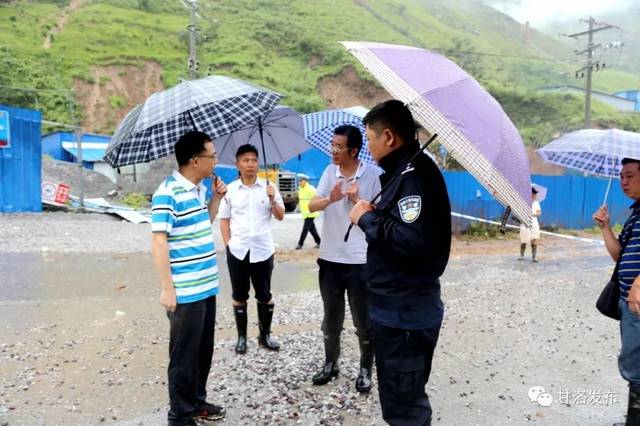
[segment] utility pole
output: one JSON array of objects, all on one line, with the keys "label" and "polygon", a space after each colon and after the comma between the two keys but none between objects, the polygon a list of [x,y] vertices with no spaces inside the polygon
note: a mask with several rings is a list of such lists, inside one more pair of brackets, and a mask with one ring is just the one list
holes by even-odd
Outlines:
[{"label": "utility pole", "polygon": [[199,66],[197,58],[197,13],[198,7],[197,0],[188,0],[188,3],[190,11],[190,23],[188,27],[189,35],[189,56],[188,60],[189,78],[192,80],[197,78],[198,66]]},{"label": "utility pole", "polygon": [[575,51],[576,55],[586,55],[586,65],[575,72],[576,77],[585,77],[585,71],[586,73],[585,104],[585,109],[584,128],[590,128],[591,124],[591,102],[592,82],[593,68],[597,71],[606,67],[606,63],[598,61],[594,61],[594,52],[600,49],[607,49],[613,47],[622,47],[622,42],[615,42],[594,44],[594,33],[614,28],[620,29],[619,27],[609,24],[596,22],[592,16],[587,20],[581,20],[589,25],[589,30],[572,34],[565,34],[565,36],[576,39],[587,34],[588,38],[588,44],[585,50]]}]

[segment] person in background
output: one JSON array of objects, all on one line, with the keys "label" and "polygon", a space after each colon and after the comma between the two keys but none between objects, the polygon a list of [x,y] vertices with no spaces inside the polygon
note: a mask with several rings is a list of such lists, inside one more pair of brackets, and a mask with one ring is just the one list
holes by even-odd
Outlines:
[{"label": "person in background", "polygon": [[225,416],[225,408],[206,402],[206,385],[213,356],[216,307],[216,296],[218,292],[218,267],[211,223],[217,213],[221,200],[227,191],[224,183],[218,178],[213,179],[213,196],[207,201],[207,189],[201,180],[212,176],[216,161],[216,152],[211,138],[206,133],[191,131],[181,136],[175,145],[175,153],[179,169],[161,183],[152,198],[152,256],[155,268],[160,278],[161,289],[160,302],[165,309],[170,323],[168,382],[170,405],[168,420],[169,426],[196,425],[196,420],[219,420]]},{"label": "person in background", "polygon": [[540,204],[537,200],[538,191],[533,187],[531,188],[532,194],[532,221],[531,228],[526,227],[524,224],[520,224],[520,256],[517,260],[524,260],[526,245],[530,242],[532,254],[532,261],[536,263],[538,262],[537,255],[538,240],[540,239],[540,230],[538,218],[541,214],[541,208]]},{"label": "person in background", "polygon": [[[620,323],[621,348],[618,360],[618,366],[620,374],[629,384],[629,393],[626,426],[640,426],[640,270],[638,266],[640,262],[640,200],[640,160],[625,158],[622,162],[622,169],[620,176],[622,189],[626,196],[633,200],[630,214],[617,238],[613,232],[607,207],[603,206],[594,213],[593,218],[601,230],[607,251],[613,260],[618,264],[617,277],[619,284],[620,296],[619,307],[621,316]],[[615,425],[623,426],[621,422]]]},{"label": "person in background", "polygon": [[308,182],[309,179],[307,175],[303,174],[298,174],[299,185],[298,192],[299,206],[304,222],[303,228],[296,248],[297,250],[302,249],[303,245],[308,233],[310,232],[316,244],[316,248],[319,248],[321,240],[319,235],[315,226],[315,220],[320,214],[320,212],[310,212],[309,207],[309,203],[316,193],[316,188]]},{"label": "person in background", "polygon": [[253,284],[257,304],[259,331],[258,344],[269,350],[278,351],[281,346],[270,337],[274,306],[271,291],[271,281],[274,264],[274,245],[271,230],[271,216],[283,221],[285,210],[283,200],[275,186],[267,180],[257,178],[259,166],[257,147],[246,143],[238,148],[236,154],[236,166],[239,171],[239,178],[229,184],[227,193],[222,202],[220,217],[220,229],[227,252],[227,262],[232,288],[232,297],[238,337],[234,352],[241,354],[247,353],[247,301],[249,297],[250,284]]}]

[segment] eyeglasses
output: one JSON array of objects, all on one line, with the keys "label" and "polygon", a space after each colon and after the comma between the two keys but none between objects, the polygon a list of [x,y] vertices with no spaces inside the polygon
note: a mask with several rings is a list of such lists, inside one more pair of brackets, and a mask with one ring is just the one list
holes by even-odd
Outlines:
[{"label": "eyeglasses", "polygon": [[198,155],[195,157],[193,158],[209,158],[213,160],[215,160],[217,158],[217,154],[212,154],[214,155]]},{"label": "eyeglasses", "polygon": [[333,153],[338,153],[342,151],[342,150],[349,149],[349,147],[343,147],[337,146],[332,144],[331,146],[330,144],[330,151]]}]

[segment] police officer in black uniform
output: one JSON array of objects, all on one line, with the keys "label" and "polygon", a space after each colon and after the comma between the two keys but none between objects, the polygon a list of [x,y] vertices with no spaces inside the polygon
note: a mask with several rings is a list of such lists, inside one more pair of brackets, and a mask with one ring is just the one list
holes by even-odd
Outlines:
[{"label": "police officer in black uniform", "polygon": [[369,151],[385,172],[381,177],[381,186],[393,181],[375,205],[363,200],[359,201],[350,212],[350,220],[362,229],[368,242],[367,263],[363,271],[367,282],[370,315],[374,330],[374,342],[379,392],[384,420],[392,425],[430,425],[432,412],[425,389],[430,374],[432,359],[443,317],[443,305],[440,295],[440,278],[448,262],[451,240],[450,204],[444,180],[438,168],[426,154],[420,153],[408,168],[409,158],[419,150],[419,144],[415,139],[415,125],[409,109],[401,101],[391,100],[375,106],[364,118]]}]

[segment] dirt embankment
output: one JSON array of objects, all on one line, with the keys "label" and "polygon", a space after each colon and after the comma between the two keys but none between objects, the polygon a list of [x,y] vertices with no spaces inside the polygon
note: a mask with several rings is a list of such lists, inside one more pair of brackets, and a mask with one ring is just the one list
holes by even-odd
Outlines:
[{"label": "dirt embankment", "polygon": [[392,98],[385,90],[371,82],[362,79],[353,66],[347,66],[339,73],[333,76],[324,77],[317,83],[317,89],[320,96],[325,100],[327,108],[341,108],[359,105],[367,107],[371,107],[378,103]]},{"label": "dirt embankment", "polygon": [[79,79],[75,79],[74,86],[75,90],[84,112],[82,126],[85,130],[97,133],[111,133],[131,108],[147,99],[151,94],[164,88],[161,78],[161,67],[157,62],[148,61],[141,67],[132,65],[120,66],[95,66],[91,68],[91,82]]}]

